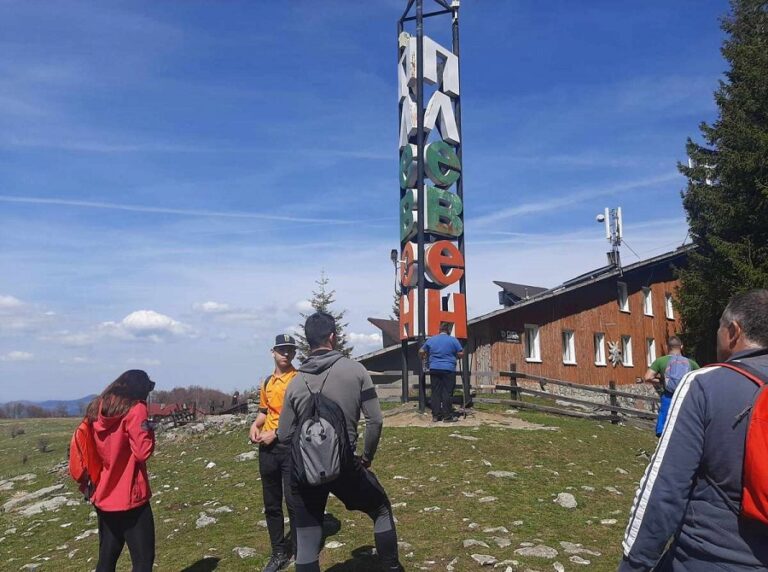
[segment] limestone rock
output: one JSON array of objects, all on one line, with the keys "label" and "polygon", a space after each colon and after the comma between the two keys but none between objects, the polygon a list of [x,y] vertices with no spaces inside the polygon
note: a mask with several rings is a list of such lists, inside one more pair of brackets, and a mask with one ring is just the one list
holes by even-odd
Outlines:
[{"label": "limestone rock", "polygon": [[556,498],[553,502],[565,508],[570,509],[577,508],[578,504],[574,496],[570,493],[559,493]]},{"label": "limestone rock", "polygon": [[238,557],[242,559],[255,557],[259,554],[254,548],[246,547],[236,547],[232,550]]},{"label": "limestone rock", "polygon": [[196,521],[196,528],[200,529],[201,528],[208,526],[217,522],[216,518],[208,516],[205,512],[201,512],[199,517]]},{"label": "limestone rock", "polygon": [[482,566],[491,566],[498,562],[496,558],[490,555],[476,554],[472,554],[471,557],[473,560]]},{"label": "limestone rock", "polygon": [[517,474],[515,472],[507,471],[489,471],[486,475],[497,478],[516,478]]},{"label": "limestone rock", "polygon": [[552,559],[559,555],[556,549],[540,544],[535,546],[520,548],[514,551],[517,555],[529,557],[534,557]]},{"label": "limestone rock", "polygon": [[253,451],[245,452],[238,455],[234,458],[238,462],[243,462],[250,461],[254,460],[258,458],[258,451],[254,450]]}]

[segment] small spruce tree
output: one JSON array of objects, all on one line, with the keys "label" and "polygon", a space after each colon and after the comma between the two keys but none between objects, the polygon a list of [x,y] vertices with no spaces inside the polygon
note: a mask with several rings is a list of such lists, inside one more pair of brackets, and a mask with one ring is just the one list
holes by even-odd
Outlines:
[{"label": "small spruce tree", "polygon": [[690,254],[688,266],[680,272],[681,284],[678,291],[679,307],[684,327],[686,347],[704,364],[716,360],[715,337],[719,318],[730,296],[745,290],[768,287],[768,72],[768,3],[764,0],[731,0],[731,12],[721,23],[727,35],[721,51],[730,66],[714,95],[720,115],[713,124],[702,123],[700,127],[706,145],[699,145],[689,138],[687,144],[690,165],[679,164],[679,169],[688,179],[687,189],[682,194],[693,243],[698,247]]},{"label": "small spruce tree", "polygon": [[393,296],[393,301],[391,310],[390,319],[399,321],[400,315],[400,306],[401,294],[398,290]]},{"label": "small spruce tree", "polygon": [[320,279],[315,282],[317,289],[313,290],[310,302],[314,312],[300,313],[302,319],[296,337],[297,339],[299,359],[303,361],[309,356],[310,350],[306,338],[303,334],[304,330],[304,322],[308,316],[317,311],[325,312],[333,316],[336,322],[337,330],[337,342],[336,349],[349,358],[354,348],[348,342],[345,331],[349,324],[343,321],[347,310],[335,311],[332,307],[335,303],[335,290],[329,289],[329,280],[324,271],[321,271]]}]

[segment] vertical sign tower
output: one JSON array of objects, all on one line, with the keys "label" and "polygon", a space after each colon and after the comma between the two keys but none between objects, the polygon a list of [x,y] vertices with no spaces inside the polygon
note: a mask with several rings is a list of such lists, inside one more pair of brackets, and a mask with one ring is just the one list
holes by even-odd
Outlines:
[{"label": "vertical sign tower", "polygon": [[[453,336],[463,340],[467,339],[466,285],[464,247],[464,224],[459,65],[459,0],[430,0],[431,11],[424,13],[424,0],[408,0],[406,9],[398,23],[399,176],[400,188],[400,307],[399,330],[402,347],[403,401],[408,399],[408,343],[415,339],[419,348],[428,336],[437,335],[443,322],[451,323]],[[447,26],[441,35],[449,38],[451,49],[445,47],[424,33],[425,18],[448,16],[452,23],[449,36]],[[420,362],[415,364],[419,377],[419,407],[422,412],[425,407],[425,372]],[[464,357],[461,369],[465,403],[469,394],[468,357]],[[406,26],[415,23],[415,35],[406,31]]]}]

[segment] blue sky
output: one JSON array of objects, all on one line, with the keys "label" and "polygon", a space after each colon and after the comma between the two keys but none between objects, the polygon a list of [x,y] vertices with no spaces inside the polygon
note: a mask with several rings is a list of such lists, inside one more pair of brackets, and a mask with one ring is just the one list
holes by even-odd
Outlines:
[{"label": "blue sky", "polygon": [[[294,327],[322,269],[328,274],[359,354],[381,344],[367,317],[389,313],[394,279],[388,251],[398,244],[396,21],[406,0],[295,2],[0,2],[0,399],[74,398],[102,388],[126,368],[143,367],[164,387],[196,383],[227,389],[252,387],[271,368],[270,337]],[[603,263],[607,243],[593,217],[606,206],[623,206],[627,242],[643,259],[681,245],[687,231],[679,194],[685,183],[674,165],[685,158],[685,137],[698,137],[698,123],[716,117],[712,94],[724,70],[718,19],[727,9],[727,2],[554,2],[464,0],[461,11],[463,140],[469,313],[475,315],[495,309],[495,279],[551,286]],[[427,34],[444,43],[448,19],[428,26]],[[624,261],[638,259],[625,247]]]}]

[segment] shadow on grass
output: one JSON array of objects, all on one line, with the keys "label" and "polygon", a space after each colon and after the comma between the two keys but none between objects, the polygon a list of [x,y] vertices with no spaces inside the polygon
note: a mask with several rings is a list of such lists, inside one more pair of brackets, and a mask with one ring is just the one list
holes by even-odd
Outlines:
[{"label": "shadow on grass", "polygon": [[181,572],[210,572],[217,569],[219,563],[221,559],[218,557],[206,557],[199,560],[188,567],[181,570]]},{"label": "shadow on grass", "polygon": [[327,569],[327,572],[379,572],[382,570],[379,558],[373,554],[373,546],[365,545],[355,549],[351,552],[352,557],[344,562],[336,564]]}]

